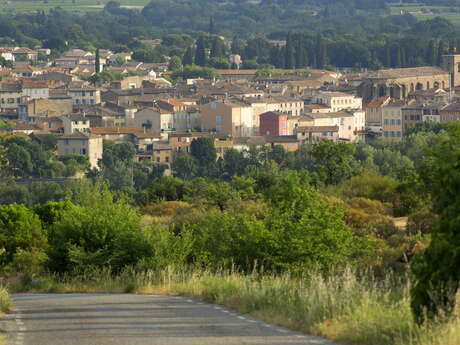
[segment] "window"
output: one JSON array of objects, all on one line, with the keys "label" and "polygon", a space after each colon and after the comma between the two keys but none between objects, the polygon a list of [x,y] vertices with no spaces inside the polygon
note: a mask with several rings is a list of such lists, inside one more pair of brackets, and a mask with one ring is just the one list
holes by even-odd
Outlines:
[{"label": "window", "polygon": [[8,98],[7,102],[10,104],[15,103],[15,99],[13,98]]},{"label": "window", "polygon": [[82,148],[81,150],[81,154],[84,155],[86,155],[86,148]]},{"label": "window", "polygon": [[85,91],[82,92],[82,97],[85,97],[86,95]]},{"label": "window", "polygon": [[[93,91],[90,91],[89,94],[92,98],[93,95]],[[135,86],[134,87],[135,89]]]},{"label": "window", "polygon": [[384,119],[384,125],[388,125],[389,123],[388,124],[389,120],[388,119]]},{"label": "window", "polygon": [[222,126],[221,125],[217,125],[216,127],[216,131],[219,132],[223,131],[222,130]]},{"label": "window", "polygon": [[42,89],[42,95],[46,95],[46,89]]},{"label": "window", "polygon": [[165,162],[168,163],[169,163],[169,157],[167,157],[169,156],[165,157]]},{"label": "window", "polygon": [[38,89],[34,89],[34,95],[38,95]]},{"label": "window", "polygon": [[386,131],[384,131],[384,137],[388,137],[388,132]]},{"label": "window", "polygon": [[401,120],[399,119],[397,119],[396,122],[397,125],[401,125]]},{"label": "window", "polygon": [[65,145],[69,145],[69,140],[67,139],[64,140]]},{"label": "window", "polygon": [[222,120],[221,115],[220,117],[219,115],[215,117],[216,123],[220,123]]},{"label": "window", "polygon": [[397,137],[401,137],[401,132],[399,131],[397,131]]},{"label": "window", "polygon": [[215,103],[211,103],[211,109],[216,109],[216,104]]},{"label": "window", "polygon": [[156,157],[157,164],[158,163],[160,163],[160,157]]}]

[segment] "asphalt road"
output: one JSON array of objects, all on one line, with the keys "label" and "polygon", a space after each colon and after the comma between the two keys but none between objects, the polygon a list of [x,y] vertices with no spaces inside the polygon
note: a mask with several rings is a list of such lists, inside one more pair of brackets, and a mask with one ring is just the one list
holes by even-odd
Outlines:
[{"label": "asphalt road", "polygon": [[13,295],[15,311],[0,320],[0,326],[6,333],[7,345],[215,345],[240,345],[244,344],[259,345],[298,345],[302,344],[315,345],[334,345],[331,341],[298,333],[242,315],[221,306],[204,303],[190,298],[153,295],[111,294],[19,294]]}]

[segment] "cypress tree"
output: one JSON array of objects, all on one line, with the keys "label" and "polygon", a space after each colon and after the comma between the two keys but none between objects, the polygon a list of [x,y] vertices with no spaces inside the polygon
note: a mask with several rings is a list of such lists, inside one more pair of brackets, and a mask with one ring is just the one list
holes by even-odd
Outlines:
[{"label": "cypress tree", "polygon": [[206,66],[207,62],[206,50],[204,38],[202,37],[200,37],[197,42],[197,47],[195,57],[195,64],[199,66]]},{"label": "cypress tree", "polygon": [[430,40],[428,45],[427,48],[425,59],[428,65],[436,65],[437,61],[437,51],[436,42],[433,38],[432,40]]},{"label": "cypress tree", "polygon": [[95,58],[95,71],[96,73],[100,73],[101,72],[100,69],[100,56],[99,49],[96,49]]},{"label": "cypress tree", "polygon": [[224,57],[225,55],[225,47],[223,41],[218,37],[214,37],[213,41],[212,42],[211,53],[211,57],[218,57],[216,58]]},{"label": "cypress tree", "polygon": [[215,27],[213,18],[214,17],[210,16],[209,27],[209,34],[212,35],[216,33],[215,31]]},{"label": "cypress tree", "polygon": [[193,63],[194,56],[193,53],[193,49],[190,45],[190,47],[188,47],[182,59],[182,65],[184,66],[188,65],[192,65]]},{"label": "cypress tree", "polygon": [[402,67],[401,66],[401,47],[399,46],[397,46],[395,50],[395,57],[394,66],[398,68]]},{"label": "cypress tree", "polygon": [[446,46],[444,40],[441,40],[439,43],[438,47],[437,58],[437,64],[439,67],[442,63],[442,55],[446,54],[445,53]]},{"label": "cypress tree", "polygon": [[327,56],[326,47],[321,34],[320,33],[317,37],[316,42],[316,67],[320,69],[324,68],[324,67],[327,63]]},{"label": "cypress tree", "polygon": [[389,46],[387,46],[385,50],[385,58],[384,63],[385,67],[392,67],[391,51]]},{"label": "cypress tree", "polygon": [[292,39],[292,34],[289,32],[287,37],[285,49],[285,68],[287,69],[291,69],[295,67],[295,54],[293,38]]}]

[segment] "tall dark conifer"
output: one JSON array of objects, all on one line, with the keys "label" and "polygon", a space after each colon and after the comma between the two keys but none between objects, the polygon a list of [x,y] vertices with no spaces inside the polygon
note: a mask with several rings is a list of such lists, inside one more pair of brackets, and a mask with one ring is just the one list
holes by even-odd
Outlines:
[{"label": "tall dark conifer", "polygon": [[182,61],[182,65],[184,66],[188,65],[192,65],[194,61],[193,49],[191,45],[190,47],[188,47],[183,57]]},{"label": "tall dark conifer", "polygon": [[316,67],[320,69],[324,68],[327,64],[327,54],[326,47],[325,43],[321,34],[319,34],[316,39]]},{"label": "tall dark conifer", "polygon": [[212,35],[216,34],[215,30],[215,26],[213,17],[211,15],[209,23],[209,29],[208,31],[210,35]]},{"label": "tall dark conifer", "polygon": [[195,56],[195,64],[199,66],[206,66],[207,62],[207,59],[206,50],[204,38],[202,36],[198,39],[197,44],[197,46]]},{"label": "tall dark conifer", "polygon": [[436,41],[435,39],[431,39],[427,47],[427,49],[425,59],[427,63],[428,64],[433,66],[437,64],[437,50]]},{"label": "tall dark conifer", "polygon": [[292,36],[293,35],[289,32],[287,37],[285,49],[285,66],[283,66],[287,69],[293,69],[295,66],[295,53],[294,44]]},{"label": "tall dark conifer", "polygon": [[213,42],[212,40],[211,55],[212,58],[217,57],[217,58],[224,57],[225,55],[225,46],[223,40],[218,37],[214,37]]},{"label": "tall dark conifer", "polygon": [[96,49],[95,58],[95,71],[96,73],[100,73],[101,72],[100,67],[100,54],[99,49]]}]

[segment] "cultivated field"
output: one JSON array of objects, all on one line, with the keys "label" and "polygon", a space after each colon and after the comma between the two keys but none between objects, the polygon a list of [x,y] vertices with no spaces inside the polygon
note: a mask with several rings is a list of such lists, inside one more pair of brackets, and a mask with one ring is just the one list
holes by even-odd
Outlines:
[{"label": "cultivated field", "polygon": [[[60,7],[69,11],[81,12],[88,11],[94,11],[102,9],[109,0],[19,0],[21,1],[13,0],[0,0],[0,12],[31,12],[39,10],[48,10],[55,7]],[[122,7],[143,9],[141,8],[150,2],[149,0],[119,0],[122,6]]]},{"label": "cultivated field", "polygon": [[449,20],[456,25],[460,24],[460,12],[455,12],[455,10],[460,10],[460,8],[455,8],[447,6],[427,6],[422,3],[401,3],[390,7],[391,14],[394,15],[409,13],[421,20],[431,19],[436,17],[440,17],[445,18]]}]

